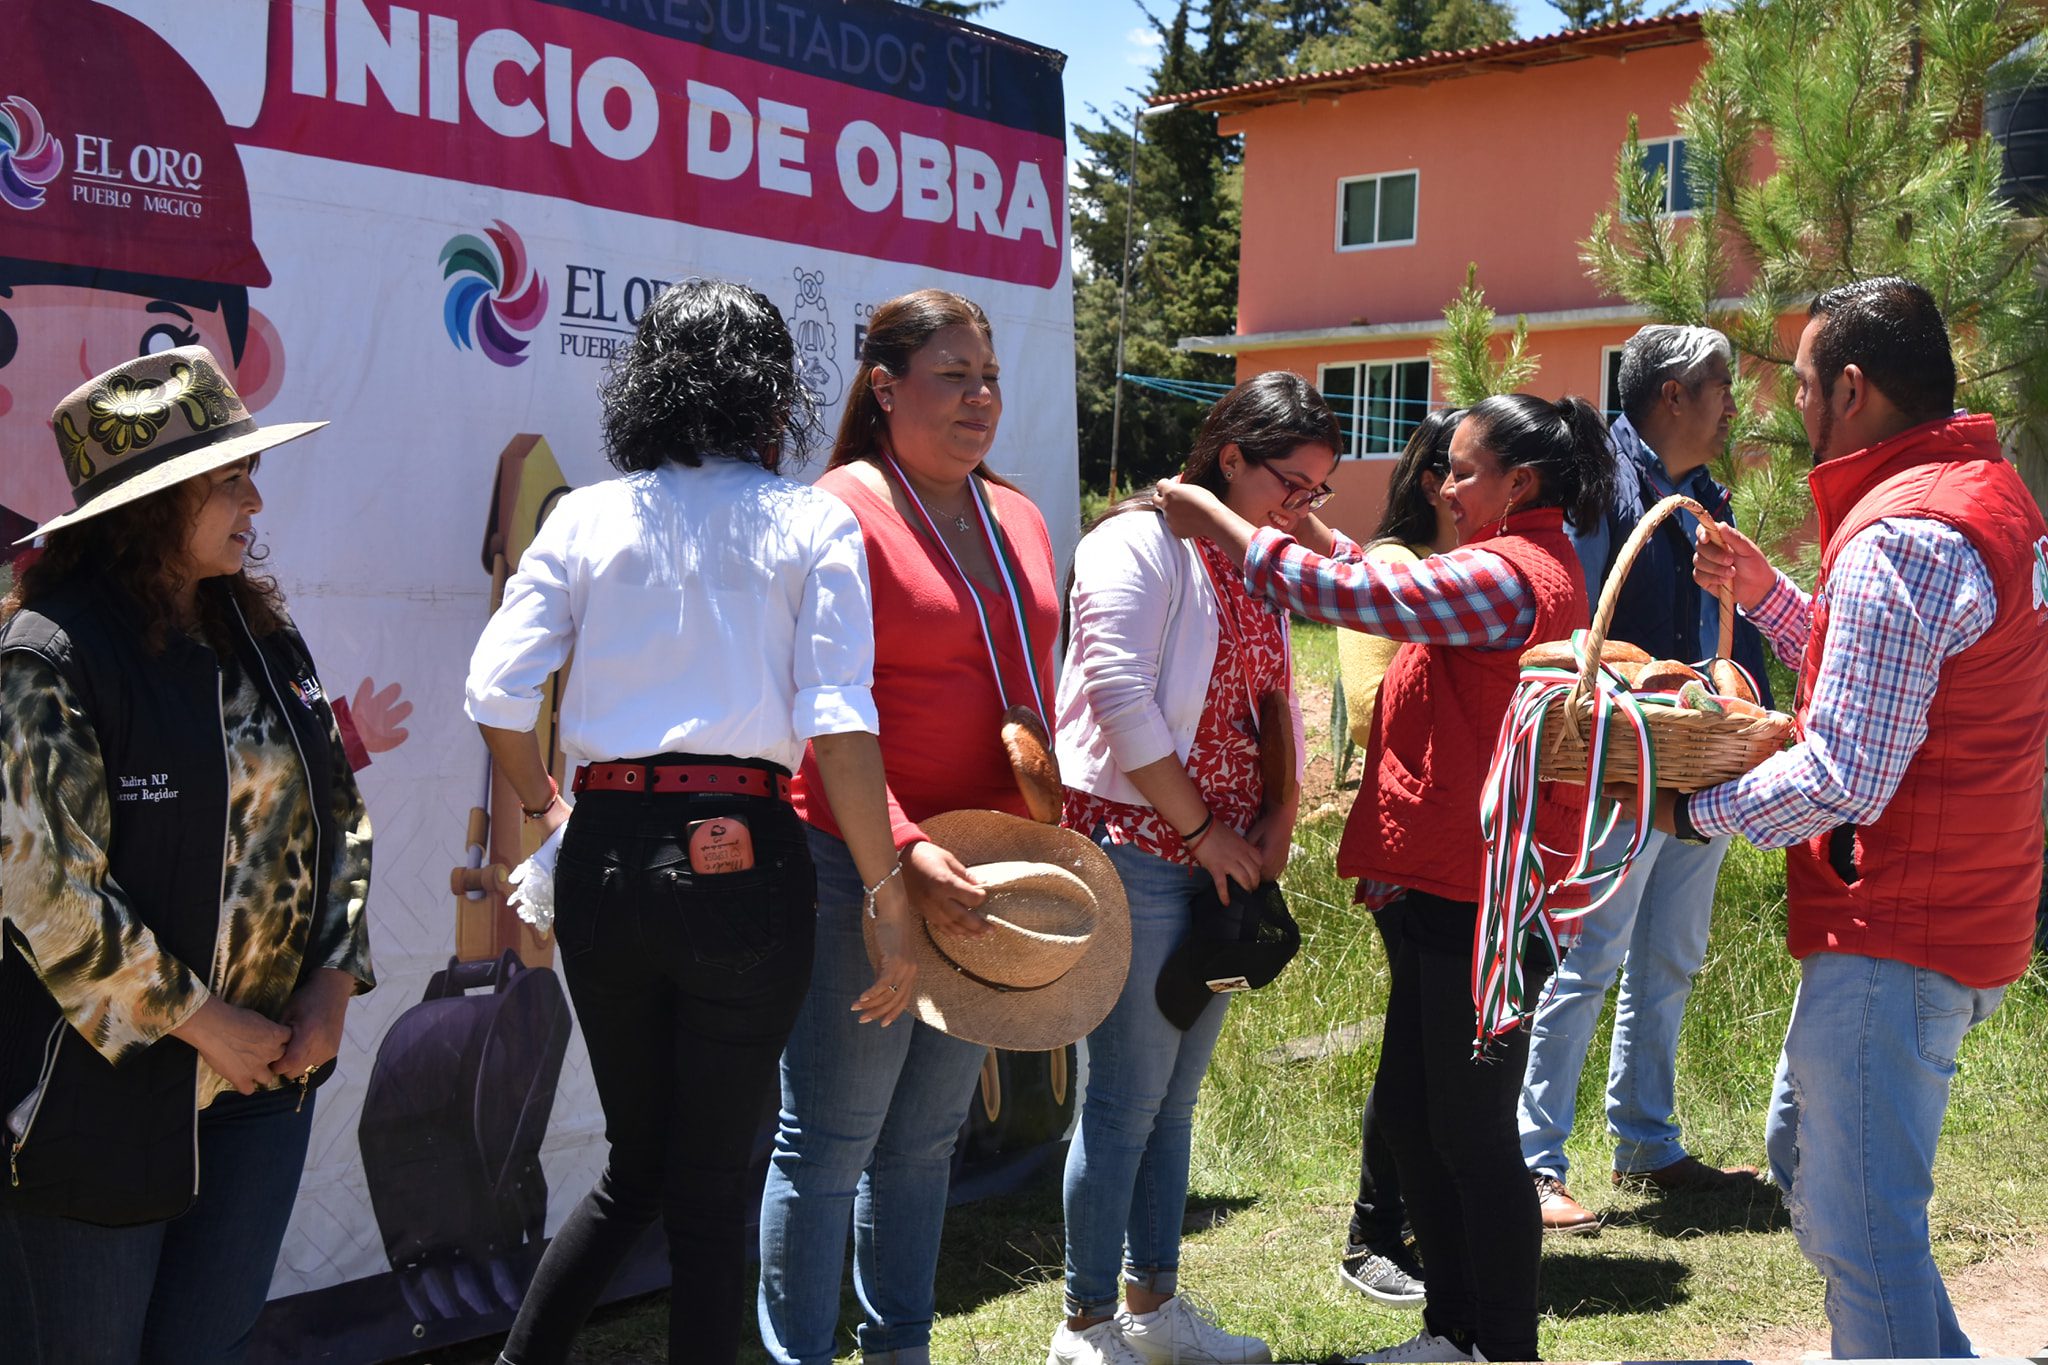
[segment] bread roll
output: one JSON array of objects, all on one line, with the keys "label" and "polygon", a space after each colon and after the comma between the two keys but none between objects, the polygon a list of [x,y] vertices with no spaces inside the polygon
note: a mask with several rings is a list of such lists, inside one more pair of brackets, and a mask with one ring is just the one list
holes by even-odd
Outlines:
[{"label": "bread roll", "polygon": [[1032,818],[1040,823],[1058,824],[1062,812],[1062,790],[1056,762],[1051,752],[1050,739],[1039,716],[1028,708],[1014,705],[1004,713],[1001,726],[1001,739],[1018,786]]},{"label": "bread roll", "polygon": [[1642,668],[1634,681],[1633,690],[1641,692],[1677,693],[1688,683],[1696,683],[1709,688],[1707,680],[1700,673],[1684,663],[1673,660],[1658,660]]},{"label": "bread roll", "polygon": [[1762,719],[1770,713],[1753,701],[1722,693],[1718,699],[1728,715],[1752,719]]},{"label": "bread roll", "polygon": [[[1576,671],[1579,666],[1568,639],[1541,643],[1525,651],[1520,660],[1522,668],[1545,667]],[[1606,665],[1647,664],[1651,662],[1650,656],[1640,648],[1625,641],[1610,639],[1604,643],[1601,653],[1602,663]]]},{"label": "bread roll", "polygon": [[1732,698],[1753,704],[1759,702],[1759,697],[1745,670],[1731,660],[1718,658],[1710,662],[1708,669],[1709,679],[1715,692],[1725,698]]}]

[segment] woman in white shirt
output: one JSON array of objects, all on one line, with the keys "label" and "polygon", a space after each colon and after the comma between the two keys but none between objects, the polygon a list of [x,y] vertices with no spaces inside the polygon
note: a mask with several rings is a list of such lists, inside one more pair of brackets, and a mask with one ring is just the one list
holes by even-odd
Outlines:
[{"label": "woman in white shirt", "polygon": [[[652,305],[602,389],[605,450],[623,476],[567,494],[542,525],[474,652],[466,707],[532,820],[566,828],[555,874],[557,942],[612,1143],[606,1172],[552,1240],[501,1356],[508,1365],[559,1363],[615,1270],[657,1216],[667,1230],[673,1281],[668,1355],[674,1361],[729,1362],[736,1359],[749,1288],[747,1226],[753,1208],[748,1173],[763,1118],[775,1105],[778,1057],[809,985],[816,892],[812,860],[788,795],[792,771],[811,741],[834,814],[866,884],[883,883],[894,862],[873,700],[870,596],[858,523],[842,504],[778,473],[804,450],[810,415],[789,335],[776,307],[754,290],[715,281],[675,285]],[[884,946],[878,980],[854,1002],[862,1018],[887,1026],[908,1003],[915,968],[900,955],[908,910],[897,878],[874,896]],[[565,751],[578,763],[574,815],[548,773],[533,731],[546,679],[574,654],[559,718]]]},{"label": "woman in white shirt", "polygon": [[[1229,997],[1216,995],[1184,1031],[1167,1018],[1154,997],[1161,967],[1190,932],[1193,904],[1205,891],[1225,896],[1279,877],[1287,857],[1297,811],[1265,805],[1258,732],[1261,697],[1292,691],[1286,618],[1248,595],[1238,565],[1209,541],[1176,539],[1148,498],[1128,500],[1087,535],[1076,549],[1069,654],[1059,690],[1057,754],[1066,790],[1063,823],[1096,839],[1124,881],[1132,919],[1132,963],[1121,998],[1088,1040],[1088,1088],[1065,1173],[1066,1323],[1054,1333],[1047,1365],[1137,1365],[1141,1362],[1262,1362],[1271,1359],[1263,1340],[1227,1332],[1178,1295],[1179,1240],[1187,1190],[1193,1110]],[[1286,531],[1329,496],[1340,431],[1322,396],[1297,374],[1274,371],[1239,384],[1207,416],[1183,470],[1183,480],[1209,489],[1247,520]]]}]

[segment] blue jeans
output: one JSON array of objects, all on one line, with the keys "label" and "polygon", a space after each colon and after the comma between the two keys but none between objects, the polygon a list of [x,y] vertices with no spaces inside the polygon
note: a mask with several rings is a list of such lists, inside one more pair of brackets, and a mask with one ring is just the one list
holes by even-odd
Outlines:
[{"label": "blue jeans", "polygon": [[1967,1032],[1998,1008],[2004,989],[1973,989],[1941,973],[1892,960],[1818,952],[1805,958],[1767,1120],[1766,1139],[1773,1177],[1784,1190],[1798,1245],[1824,1277],[1835,1358],[1964,1357],[1972,1354],[1931,1254],[1926,1208],[1933,1189],[1932,1167],[1960,1046]]},{"label": "blue jeans", "polygon": [[1088,1079],[1077,1132],[1068,1152],[1063,1191],[1066,1232],[1066,1311],[1071,1316],[1105,1317],[1116,1310],[1119,1269],[1131,1283],[1164,1295],[1174,1295],[1189,1175],[1193,1109],[1225,1016],[1228,995],[1215,996],[1185,1033],[1161,1014],[1153,993],[1162,964],[1189,934],[1193,898],[1214,882],[1206,871],[1176,864],[1131,846],[1114,844],[1099,829],[1095,835],[1123,881],[1130,907],[1132,938],[1131,966],[1116,1006],[1087,1039]]},{"label": "blue jeans", "polygon": [[1655,832],[1613,897],[1582,920],[1583,936],[1566,955],[1550,994],[1542,1001],[1531,1024],[1528,1067],[1517,1113],[1524,1163],[1531,1172],[1566,1178],[1569,1167],[1564,1148],[1573,1126],[1581,1073],[1604,998],[1618,971],[1622,976],[1611,1043],[1606,1106],[1609,1130],[1617,1142],[1613,1168],[1624,1173],[1657,1170],[1686,1156],[1675,1117],[1676,1052],[1685,1005],[1706,952],[1716,882],[1729,840],[1724,836],[1698,846]]},{"label": "blue jeans", "polygon": [[70,1365],[74,1362],[139,1362],[150,1365],[229,1365],[242,1359],[265,1301],[304,1165],[316,1096],[291,1085],[246,1096],[228,1092],[199,1115],[199,1196],[178,1219],[114,1229],[61,1218],[0,1212],[0,1355],[12,1365]]},{"label": "blue jeans", "polygon": [[834,1356],[849,1220],[853,1228],[855,1288],[865,1319],[857,1331],[866,1360],[917,1365],[926,1360],[934,1307],[933,1286],[948,1195],[951,1156],[988,1049],[947,1036],[906,1014],[887,1028],[858,1022],[849,1006],[874,980],[860,930],[862,882],[844,842],[811,828],[808,834],[818,881],[818,917],[811,987],[782,1056],[782,1110],[760,1214],[761,1279],[757,1311],[763,1344],[777,1365],[828,1365]]}]

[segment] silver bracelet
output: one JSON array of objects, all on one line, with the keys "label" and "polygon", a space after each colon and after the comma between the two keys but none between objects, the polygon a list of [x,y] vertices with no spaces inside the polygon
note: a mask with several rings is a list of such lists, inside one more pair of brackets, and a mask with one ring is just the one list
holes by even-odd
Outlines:
[{"label": "silver bracelet", "polygon": [[863,896],[863,914],[870,920],[877,918],[877,896],[884,887],[901,873],[903,854],[900,849],[890,871],[870,887],[865,888]]}]

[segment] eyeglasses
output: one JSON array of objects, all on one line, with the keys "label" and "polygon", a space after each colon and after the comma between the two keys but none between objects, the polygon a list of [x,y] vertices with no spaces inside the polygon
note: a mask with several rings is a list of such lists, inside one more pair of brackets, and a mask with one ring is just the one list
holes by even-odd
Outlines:
[{"label": "eyeglasses", "polygon": [[1335,490],[1327,484],[1309,485],[1296,483],[1270,464],[1260,463],[1256,466],[1269,473],[1289,491],[1281,506],[1287,510],[1315,510],[1326,504],[1334,495]]}]

